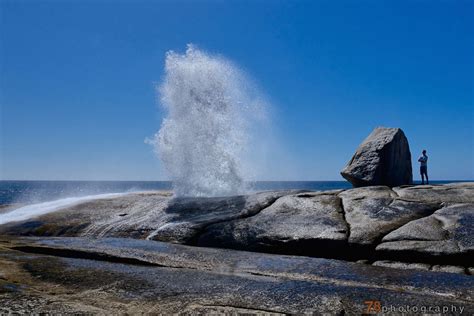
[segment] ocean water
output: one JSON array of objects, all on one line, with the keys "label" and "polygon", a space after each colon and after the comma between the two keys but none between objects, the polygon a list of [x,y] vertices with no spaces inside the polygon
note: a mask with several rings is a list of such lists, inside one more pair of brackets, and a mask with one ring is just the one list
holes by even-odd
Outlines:
[{"label": "ocean water", "polygon": [[[53,201],[61,199],[111,193],[120,193],[155,190],[171,190],[172,186],[171,182],[167,181],[0,181],[0,205],[10,204],[14,203],[29,204]],[[252,191],[294,189],[317,190],[347,189],[352,187],[350,183],[346,181],[259,181],[248,184]],[[432,184],[441,184],[457,181],[433,181]]]}]

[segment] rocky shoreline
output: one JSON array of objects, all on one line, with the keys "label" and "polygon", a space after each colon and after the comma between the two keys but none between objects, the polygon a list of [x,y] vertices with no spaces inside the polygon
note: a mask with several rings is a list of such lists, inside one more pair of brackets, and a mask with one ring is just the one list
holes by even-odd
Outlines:
[{"label": "rocky shoreline", "polygon": [[[147,308],[156,313],[186,312],[191,313],[210,312],[299,313],[362,314],[365,300],[381,301],[381,306],[422,304],[463,306],[466,311],[474,312],[473,288],[474,246],[474,183],[454,183],[434,186],[404,186],[398,187],[374,186],[332,191],[283,191],[261,192],[250,195],[218,198],[173,198],[169,193],[159,192],[134,193],[107,199],[88,201],[20,222],[12,222],[0,226],[0,300],[1,312],[15,312],[23,297],[35,296],[38,302],[31,311],[47,311],[52,306],[89,313],[142,311]],[[71,295],[50,296],[51,287],[59,288]],[[188,279],[178,278],[178,273],[189,274]],[[108,306],[104,300],[112,300],[118,304]],[[95,298],[88,295],[94,291],[101,294]],[[135,282],[145,287],[129,288]],[[12,271],[21,276],[16,282]],[[48,266],[48,261],[55,262],[54,266]],[[132,283],[123,284],[126,279]]]}]

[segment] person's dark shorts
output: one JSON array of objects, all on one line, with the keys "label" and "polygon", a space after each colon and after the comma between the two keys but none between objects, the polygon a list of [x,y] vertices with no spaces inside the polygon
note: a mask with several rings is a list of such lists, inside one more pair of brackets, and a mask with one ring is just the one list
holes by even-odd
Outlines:
[{"label": "person's dark shorts", "polygon": [[420,166],[420,174],[425,175],[427,174],[427,166]]}]

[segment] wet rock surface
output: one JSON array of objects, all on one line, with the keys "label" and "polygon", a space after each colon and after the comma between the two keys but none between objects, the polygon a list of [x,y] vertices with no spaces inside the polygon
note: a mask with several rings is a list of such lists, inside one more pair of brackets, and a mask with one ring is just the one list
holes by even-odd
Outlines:
[{"label": "wet rock surface", "polygon": [[472,245],[474,190],[474,183],[456,183],[447,185],[399,187],[373,186],[354,189],[316,192],[306,191],[284,191],[264,192],[243,196],[215,198],[173,198],[170,194],[157,192],[135,193],[113,198],[85,202],[20,222],[13,222],[0,226],[0,234],[23,236],[57,236],[120,237],[155,240],[191,245],[245,250],[261,252],[311,256],[349,260],[388,260],[453,265],[474,266],[467,258],[471,258],[474,250]]},{"label": "wet rock surface", "polygon": [[[63,238],[38,238],[2,239],[0,243],[0,312],[6,313],[12,312],[35,313],[66,311],[70,313],[197,313],[226,312],[231,314],[246,313],[262,314],[269,313],[291,314],[316,313],[359,315],[366,311],[367,305],[363,303],[370,300],[379,301],[383,307],[396,306],[456,306],[463,309],[464,314],[474,313],[474,280],[469,276],[452,273],[410,270],[400,270],[326,259],[253,253],[230,250],[193,247],[153,241],[113,238],[93,239]],[[138,262],[129,261],[140,257]]]},{"label": "wet rock surface", "polygon": [[306,191],[286,191],[264,192],[241,196],[217,198],[173,198],[169,193],[157,192],[133,193],[117,197],[84,202],[26,220],[0,225],[0,299],[1,313],[62,312],[93,313],[141,313],[145,310],[158,313],[184,312],[189,313],[297,313],[362,314],[367,300],[378,300],[386,304],[452,304],[472,310],[473,298],[472,287],[473,259],[474,183],[457,183],[449,185],[397,187],[378,186],[320,192]]},{"label": "wet rock surface", "polygon": [[170,200],[164,211],[162,218],[162,225],[155,230],[148,237],[148,239],[188,244],[194,243],[199,234],[208,226],[217,223],[243,219],[254,216],[262,210],[269,206],[279,198],[289,193],[289,191],[284,191],[280,192],[272,192],[258,193],[247,196],[226,197],[218,198],[179,198]]},{"label": "wet rock surface", "polygon": [[19,235],[62,236],[126,237],[130,238],[151,239],[181,243],[190,243],[203,227],[214,223],[252,216],[282,196],[291,192],[289,190],[279,192],[266,192],[245,196],[237,196],[217,198],[172,198],[169,194],[158,192],[134,193],[110,199],[103,199],[86,202],[75,205],[25,221],[0,225],[0,233]]},{"label": "wet rock surface", "polygon": [[[337,314],[359,315],[368,311],[366,301],[378,301],[384,308],[406,306],[450,308],[450,314],[474,314],[473,245],[474,183],[459,183],[439,186],[416,186],[391,188],[382,186],[320,192],[302,191],[278,191],[223,198],[173,198],[169,193],[159,192],[133,193],[117,197],[84,202],[29,219],[0,225],[0,313],[56,313],[97,314],[123,313],[246,314]],[[412,311],[398,311],[393,314],[417,314]]]}]

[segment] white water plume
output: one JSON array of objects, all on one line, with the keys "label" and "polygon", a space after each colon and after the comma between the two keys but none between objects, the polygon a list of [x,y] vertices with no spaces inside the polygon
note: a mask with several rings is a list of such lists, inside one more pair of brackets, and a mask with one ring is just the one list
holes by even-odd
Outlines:
[{"label": "white water plume", "polygon": [[171,51],[166,54],[165,77],[159,88],[161,103],[166,113],[158,133],[149,142],[153,144],[171,178],[176,196],[221,196],[239,194],[245,191],[244,178],[251,177],[249,166],[244,160],[251,138],[252,125],[264,116],[264,108],[261,99],[252,84],[238,68],[226,59],[208,54],[189,45],[185,54],[179,54]]},{"label": "white water plume", "polygon": [[21,221],[25,220],[56,211],[81,203],[94,200],[112,198],[120,196],[127,193],[110,193],[108,194],[104,194],[94,195],[79,197],[74,197],[68,198],[52,201],[34,204],[21,207],[0,215],[0,225],[11,222]]}]

